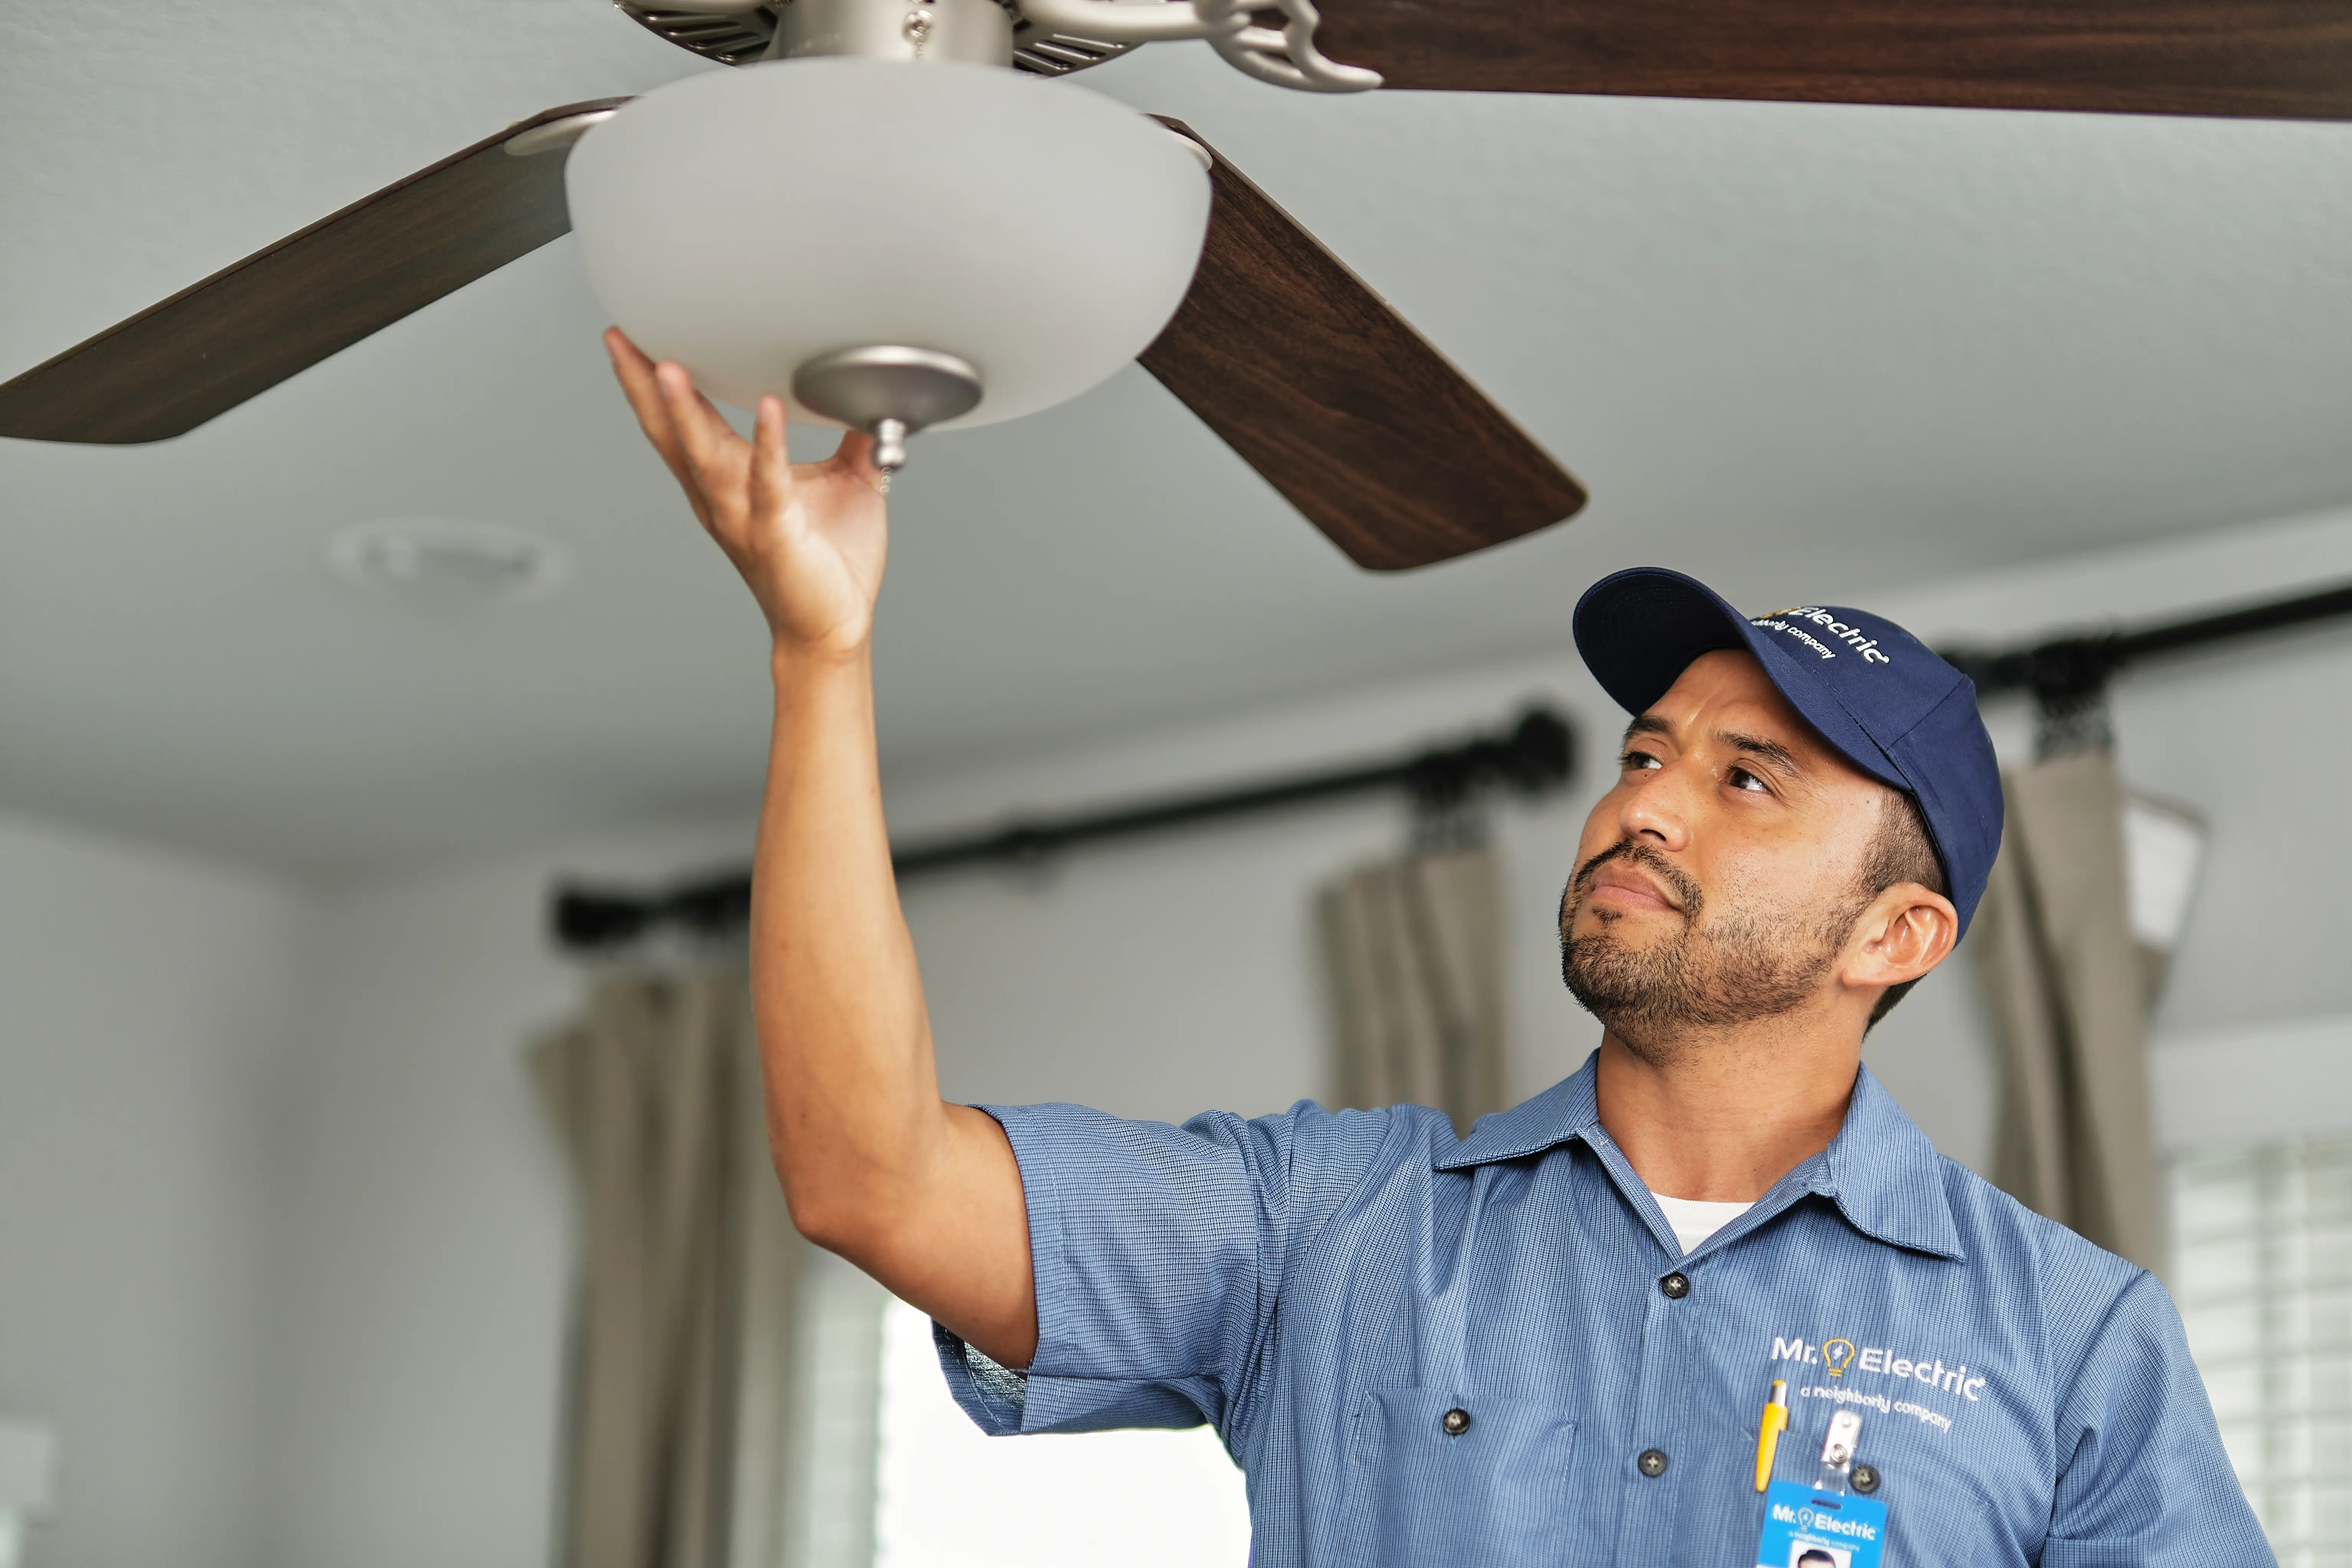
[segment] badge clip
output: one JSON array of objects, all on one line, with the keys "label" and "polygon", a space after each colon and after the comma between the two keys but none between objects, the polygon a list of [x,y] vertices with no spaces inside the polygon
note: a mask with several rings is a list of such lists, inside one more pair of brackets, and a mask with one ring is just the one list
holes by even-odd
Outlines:
[{"label": "badge clip", "polygon": [[1861,1426],[1861,1416],[1853,1411],[1842,1409],[1832,1414],[1821,1455],[1821,1468],[1814,1489],[1842,1494],[1849,1489],[1850,1476]]}]

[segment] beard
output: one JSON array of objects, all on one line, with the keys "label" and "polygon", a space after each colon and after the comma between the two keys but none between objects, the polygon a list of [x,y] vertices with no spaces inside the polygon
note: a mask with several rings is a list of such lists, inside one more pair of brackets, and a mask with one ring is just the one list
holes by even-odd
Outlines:
[{"label": "beard", "polygon": [[[1850,896],[1828,912],[1731,907],[1705,920],[1706,900],[1696,882],[1648,846],[1627,838],[1602,851],[1580,866],[1563,893],[1560,914],[1563,980],[1572,995],[1637,1056],[1656,1065],[1675,1054],[1681,1036],[1728,1028],[1790,1012],[1811,998],[1832,966],[1861,906]],[[1613,860],[1642,868],[1664,885],[1680,904],[1685,922],[1680,934],[1645,948],[1632,947],[1614,929],[1624,917],[1612,909],[1594,910],[1600,931],[1573,937],[1570,931],[1601,867]]]}]

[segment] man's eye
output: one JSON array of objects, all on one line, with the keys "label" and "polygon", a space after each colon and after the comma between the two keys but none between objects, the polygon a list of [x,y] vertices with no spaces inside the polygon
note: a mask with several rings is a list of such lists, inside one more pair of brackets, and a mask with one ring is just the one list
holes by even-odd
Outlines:
[{"label": "man's eye", "polygon": [[1762,778],[1743,767],[1734,766],[1727,773],[1727,780],[1735,789],[1748,790],[1763,793],[1769,793],[1769,786]]},{"label": "man's eye", "polygon": [[1627,751],[1621,760],[1621,764],[1626,771],[1650,771],[1663,766],[1662,761],[1653,754],[1637,751]]}]

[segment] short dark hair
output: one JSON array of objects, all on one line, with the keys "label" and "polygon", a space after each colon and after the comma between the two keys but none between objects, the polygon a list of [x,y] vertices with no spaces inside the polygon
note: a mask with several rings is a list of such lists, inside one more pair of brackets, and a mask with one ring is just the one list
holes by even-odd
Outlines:
[{"label": "short dark hair", "polygon": [[1805,1551],[1798,1559],[1799,1568],[1816,1562],[1825,1564],[1834,1565],[1836,1560],[1832,1554],[1825,1550],[1815,1548]]},{"label": "short dark hair", "polygon": [[[1947,879],[1930,837],[1925,816],[1914,795],[1888,788],[1882,799],[1879,830],[1864,866],[1861,885],[1866,899],[1873,899],[1898,883],[1914,882],[1941,896],[1950,896]],[[1913,980],[1890,986],[1880,996],[1866,1024],[1865,1033],[1885,1016],[1917,982]]]}]

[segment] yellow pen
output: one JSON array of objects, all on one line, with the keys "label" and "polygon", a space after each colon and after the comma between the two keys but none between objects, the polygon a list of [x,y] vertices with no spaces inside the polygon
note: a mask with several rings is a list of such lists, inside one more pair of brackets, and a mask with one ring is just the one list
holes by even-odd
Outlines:
[{"label": "yellow pen", "polygon": [[1779,1437],[1789,1423],[1788,1385],[1784,1379],[1772,1381],[1770,1395],[1760,1417],[1755,1468],[1755,1490],[1760,1494],[1768,1489]]}]

